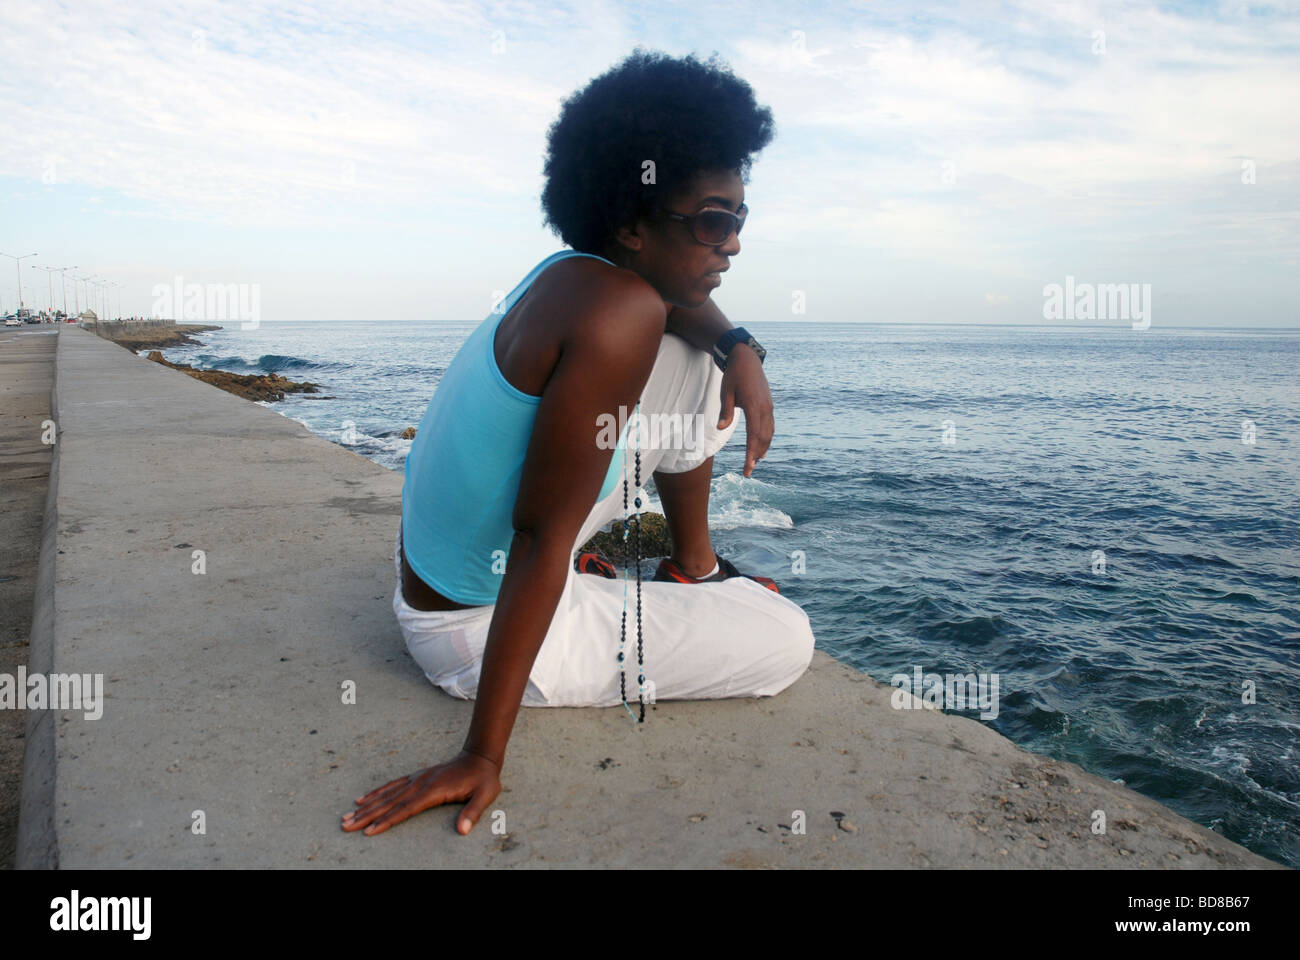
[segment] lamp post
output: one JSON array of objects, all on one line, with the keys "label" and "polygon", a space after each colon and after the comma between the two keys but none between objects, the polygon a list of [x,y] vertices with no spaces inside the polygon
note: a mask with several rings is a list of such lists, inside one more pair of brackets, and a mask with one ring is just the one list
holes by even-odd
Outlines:
[{"label": "lamp post", "polygon": [[64,320],[66,321],[68,316],[66,308],[66,271],[78,268],[74,265],[57,269],[61,274],[61,280]]},{"label": "lamp post", "polygon": [[57,268],[38,265],[32,265],[32,269],[41,269],[47,272],[48,294],[48,315],[50,320],[53,321],[53,300],[52,277],[53,272],[57,272]]},{"label": "lamp post", "polygon": [[95,302],[97,318],[97,323],[102,323],[107,321],[103,307],[103,296],[104,286],[107,281],[103,278],[96,278],[90,283],[95,289]]},{"label": "lamp post", "polygon": [[100,280],[97,276],[93,275],[85,278],[85,293],[89,309],[96,314],[96,324],[98,325],[102,318],[99,314],[99,310],[95,310],[95,306],[93,298],[92,289]]},{"label": "lamp post", "polygon": [[[116,322],[122,322],[120,307],[120,288],[121,284],[117,281],[109,281],[107,293],[107,308],[110,312],[116,312]],[[114,299],[115,295],[118,303],[118,309],[114,311]]]},{"label": "lamp post", "polygon": [[74,311],[78,319],[80,318],[81,309],[79,305],[79,294],[77,285],[82,279],[74,275],[72,278],[74,282]]},{"label": "lamp post", "polygon": [[20,263],[22,259],[37,256],[35,253],[27,255],[18,256],[0,253],[0,256],[5,256],[15,260],[16,268],[18,276],[19,311],[20,313],[23,306],[21,276]]},{"label": "lamp post", "polygon": [[[86,277],[74,278],[84,286],[82,291],[87,302],[87,309],[91,309],[90,292],[90,284],[97,280],[95,276],[91,275]],[[77,313],[80,317],[80,308]],[[98,317],[95,318],[98,322]]]}]

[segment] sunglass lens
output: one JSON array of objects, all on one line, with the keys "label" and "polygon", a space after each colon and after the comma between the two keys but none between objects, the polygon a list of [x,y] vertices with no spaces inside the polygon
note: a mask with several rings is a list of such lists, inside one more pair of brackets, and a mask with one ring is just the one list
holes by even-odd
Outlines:
[{"label": "sunglass lens", "polygon": [[709,244],[721,244],[729,237],[734,226],[739,233],[739,227],[744,223],[726,212],[705,212],[700,215],[697,221],[697,227],[700,241]]}]

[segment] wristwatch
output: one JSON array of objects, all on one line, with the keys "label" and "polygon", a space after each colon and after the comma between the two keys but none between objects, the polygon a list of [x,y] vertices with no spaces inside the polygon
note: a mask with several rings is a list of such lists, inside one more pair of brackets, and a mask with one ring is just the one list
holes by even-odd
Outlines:
[{"label": "wristwatch", "polygon": [[723,334],[713,346],[713,357],[715,362],[721,370],[725,371],[729,352],[737,343],[747,343],[757,354],[761,363],[765,357],[767,351],[742,327],[736,327]]}]

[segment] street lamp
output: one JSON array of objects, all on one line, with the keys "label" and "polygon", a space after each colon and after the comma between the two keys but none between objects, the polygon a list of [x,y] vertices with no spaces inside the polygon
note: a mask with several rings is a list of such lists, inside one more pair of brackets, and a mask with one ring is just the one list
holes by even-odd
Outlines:
[{"label": "street lamp", "polygon": [[[91,309],[90,294],[89,286],[99,278],[92,275],[86,277],[74,278],[84,285],[82,291],[87,301],[87,309]],[[80,308],[77,313],[80,317]],[[98,321],[98,317],[95,319]]]},{"label": "street lamp", "polygon": [[107,281],[103,278],[96,278],[91,281],[91,285],[95,288],[95,302],[97,318],[97,323],[107,322],[103,308],[103,293],[104,285]]},{"label": "street lamp", "polygon": [[5,256],[15,260],[18,277],[19,308],[18,312],[21,313],[23,305],[21,277],[20,263],[22,259],[37,256],[35,253],[27,255],[18,256],[0,253],[0,256]]},{"label": "street lamp", "polygon": [[109,281],[110,292],[108,294],[108,308],[112,313],[113,307],[113,298],[116,293],[118,307],[116,311],[117,315],[116,320],[120,323],[122,320],[120,306],[120,287],[123,285],[117,281]]},{"label": "street lamp", "polygon": [[[68,316],[66,308],[66,271],[78,268],[74,265],[57,269],[61,274],[61,281],[63,305],[63,318],[66,322]],[[75,289],[74,291],[74,299],[75,297]]]},{"label": "street lamp", "polygon": [[94,290],[101,279],[95,275],[85,278],[85,291],[89,309],[96,314],[96,322],[98,324],[103,319],[99,310],[94,308],[98,305],[95,301]]},{"label": "street lamp", "polygon": [[52,278],[53,272],[57,272],[58,268],[36,265],[32,265],[32,269],[41,269],[47,272],[48,294],[48,315],[50,320],[53,321],[53,301]]}]

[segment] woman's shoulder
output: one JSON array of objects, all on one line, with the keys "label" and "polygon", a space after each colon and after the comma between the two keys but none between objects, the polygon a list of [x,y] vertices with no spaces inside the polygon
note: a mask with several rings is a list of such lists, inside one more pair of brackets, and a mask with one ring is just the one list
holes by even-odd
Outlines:
[{"label": "woman's shoulder", "polygon": [[546,300],[568,315],[576,329],[592,323],[607,324],[612,321],[628,322],[666,320],[667,306],[651,284],[634,271],[593,256],[569,256],[549,266],[535,283],[539,285],[537,300]]},{"label": "woman's shoulder", "polygon": [[634,272],[593,257],[570,256],[548,265],[534,278],[526,293],[497,323],[492,348],[497,367],[510,385],[531,397],[541,395],[564,351],[579,345],[597,364],[610,355],[618,356],[629,343],[640,343],[663,333],[667,315],[666,307],[651,285]]}]

